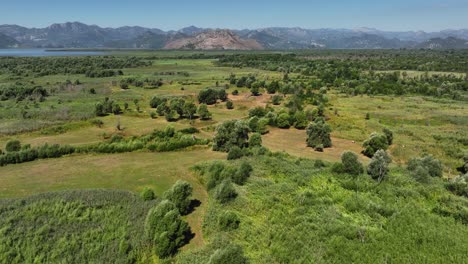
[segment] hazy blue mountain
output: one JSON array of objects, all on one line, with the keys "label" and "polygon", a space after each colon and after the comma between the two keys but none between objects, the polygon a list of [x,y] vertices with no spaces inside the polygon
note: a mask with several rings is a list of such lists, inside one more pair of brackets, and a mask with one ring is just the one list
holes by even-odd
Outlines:
[{"label": "hazy blue mountain", "polygon": [[[468,39],[468,29],[450,30],[445,30],[437,32],[411,31],[382,31],[374,28],[336,29],[323,28],[319,29],[306,29],[298,27],[271,27],[258,29],[230,30],[244,40],[256,41],[265,49],[300,49],[323,48],[353,48],[357,49],[400,48],[418,48],[422,47],[445,48],[466,48],[462,41]],[[85,48],[103,47],[116,48],[147,48],[156,49],[161,48],[176,40],[196,36],[206,32],[211,32],[217,30],[190,26],[174,31],[165,31],[155,28],[148,28],[136,26],[127,26],[115,28],[103,28],[96,25],[88,25],[78,22],[66,22],[68,23],[53,24],[45,28],[28,28],[16,25],[0,25],[0,33],[6,35],[1,38],[5,44],[7,35],[9,44],[13,39],[17,42],[12,45],[18,45],[22,47],[52,47]]]},{"label": "hazy blue mountain", "polygon": [[434,38],[417,45],[416,48],[433,49],[468,49],[468,40],[454,37],[449,37],[445,38]]},{"label": "hazy blue mountain", "polygon": [[18,43],[15,39],[4,34],[0,33],[0,48],[7,48],[12,47],[18,44]]}]

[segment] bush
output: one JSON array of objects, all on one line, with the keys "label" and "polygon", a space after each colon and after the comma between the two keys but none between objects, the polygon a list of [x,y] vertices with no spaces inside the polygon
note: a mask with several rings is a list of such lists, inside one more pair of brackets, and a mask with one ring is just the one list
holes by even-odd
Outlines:
[{"label": "bush", "polygon": [[441,177],[443,173],[443,169],[442,164],[439,160],[435,158],[431,155],[425,155],[425,156],[418,158],[414,158],[408,161],[407,169],[411,172],[416,172],[414,171],[419,170],[417,174],[422,174],[422,169],[427,172],[428,175],[432,177]]},{"label": "bush", "polygon": [[457,176],[452,180],[447,183],[446,186],[447,189],[457,195],[467,197],[468,199],[468,173],[465,173],[467,174]]},{"label": "bush", "polygon": [[226,231],[234,230],[238,228],[240,223],[240,220],[237,214],[233,212],[229,211],[224,211],[218,218],[218,225],[221,230]]},{"label": "bush", "polygon": [[361,152],[368,157],[373,157],[374,154],[379,150],[387,150],[388,146],[388,140],[386,136],[382,134],[373,132],[370,136],[370,138],[365,141],[364,140],[363,146],[365,149]]},{"label": "bush", "polygon": [[391,162],[391,158],[390,157],[383,149],[376,151],[371,161],[368,166],[367,171],[368,175],[370,175],[373,179],[378,181],[380,183],[386,176],[389,170],[388,167]]},{"label": "bush", "polygon": [[283,97],[279,95],[275,95],[271,97],[272,101],[272,104],[275,105],[280,105],[283,98]]},{"label": "bush", "polygon": [[277,127],[282,128],[288,128],[290,127],[290,123],[289,121],[290,117],[289,114],[285,113],[280,113],[282,114],[279,114],[275,121],[277,126]]},{"label": "bush", "polygon": [[242,149],[237,146],[232,146],[234,147],[231,147],[228,153],[227,159],[229,160],[233,160],[241,158],[244,154]]},{"label": "bush", "polygon": [[341,159],[343,166],[344,172],[353,175],[358,175],[363,173],[364,169],[362,164],[358,159],[358,155],[355,153],[350,151],[346,151],[341,155]]},{"label": "bush", "polygon": [[222,249],[220,249],[216,250],[210,258],[208,264],[244,264],[249,263],[247,259],[244,255],[242,248],[240,246],[232,244],[229,244],[229,245]]},{"label": "bush", "polygon": [[331,130],[330,126],[323,121],[324,120],[319,120],[319,121],[309,124],[306,131],[307,135],[307,146],[315,148],[320,145],[323,145],[322,148],[332,147],[332,144],[330,136]]},{"label": "bush", "polygon": [[267,110],[264,108],[259,106],[254,108],[253,108],[249,110],[249,116],[250,118],[255,116],[259,118],[263,117],[267,114]]},{"label": "bush", "polygon": [[164,193],[164,198],[172,202],[178,209],[180,213],[180,214],[184,215],[188,213],[190,208],[191,200],[190,198],[192,194],[193,190],[192,186],[187,182],[186,181],[178,180],[172,187],[172,188]]},{"label": "bush", "polygon": [[387,128],[384,128],[383,131],[384,135],[386,136],[388,145],[392,145],[393,143],[393,132]]},{"label": "bush", "polygon": [[249,147],[254,147],[263,145],[262,144],[262,138],[260,133],[255,133],[250,137],[249,142]]},{"label": "bush", "polygon": [[229,99],[226,103],[226,108],[232,110],[230,109],[234,109],[234,105],[232,101],[230,100]]},{"label": "bush", "polygon": [[320,159],[318,159],[314,161],[314,167],[317,168],[321,168],[326,167],[326,164]]},{"label": "bush", "polygon": [[236,96],[240,93],[239,92],[236,88],[234,91],[233,89],[232,95]]},{"label": "bush", "polygon": [[156,198],[155,194],[153,190],[149,188],[146,188],[142,191],[141,196],[144,201],[148,201],[153,200]]},{"label": "bush", "polygon": [[237,193],[230,179],[224,179],[216,188],[214,194],[214,198],[219,202],[223,204],[228,202],[236,198],[237,197]]},{"label": "bush", "polygon": [[8,152],[16,152],[21,150],[21,144],[19,140],[11,140],[7,142],[5,149]]},{"label": "bush", "polygon": [[308,124],[308,120],[306,115],[305,112],[299,111],[297,111],[294,115],[294,121],[295,119],[294,126],[297,129],[304,129],[306,128]]},{"label": "bush", "polygon": [[253,169],[251,165],[246,161],[243,161],[240,165],[238,170],[231,176],[233,181],[237,184],[240,185],[246,184],[245,183],[250,176]]}]

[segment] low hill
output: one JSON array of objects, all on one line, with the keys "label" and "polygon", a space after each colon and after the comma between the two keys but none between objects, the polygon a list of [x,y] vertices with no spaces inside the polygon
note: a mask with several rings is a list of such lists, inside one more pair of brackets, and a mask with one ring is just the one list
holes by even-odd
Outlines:
[{"label": "low hill", "polygon": [[192,37],[176,38],[166,44],[164,48],[167,49],[181,49],[204,50],[259,50],[264,48],[257,41],[250,39],[242,39],[236,34],[229,30],[210,30],[198,34]]}]

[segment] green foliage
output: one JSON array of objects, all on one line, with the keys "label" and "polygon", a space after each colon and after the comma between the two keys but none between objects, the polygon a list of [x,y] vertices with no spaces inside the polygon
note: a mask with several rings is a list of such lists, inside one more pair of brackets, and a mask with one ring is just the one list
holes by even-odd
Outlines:
[{"label": "green foliage", "polygon": [[234,146],[241,148],[246,147],[248,143],[249,135],[248,137],[249,128],[245,122],[241,120],[229,120],[231,121],[226,121],[219,125],[216,129],[216,133],[213,140],[213,150],[218,151],[222,151],[226,152],[230,150]]},{"label": "green foliage", "polygon": [[215,104],[218,99],[224,101],[227,99],[227,95],[225,90],[221,88],[221,89],[206,88],[206,89],[201,90],[198,95],[198,100],[200,104],[205,103],[203,104],[211,105]]},{"label": "green foliage", "polygon": [[206,104],[200,104],[197,111],[199,116],[201,120],[210,120],[212,118],[212,114],[210,113]]},{"label": "green foliage", "polygon": [[254,133],[249,139],[249,147],[254,147],[261,146],[262,144],[262,138],[260,133]]},{"label": "green foliage", "polygon": [[240,223],[240,221],[239,216],[234,212],[230,211],[226,211],[219,215],[218,221],[218,225],[221,230],[226,231],[234,230],[238,228]]},{"label": "green foliage", "polygon": [[387,150],[388,146],[388,140],[387,138],[384,134],[376,133],[375,132],[370,135],[369,139],[365,140],[363,143],[364,150],[361,152],[368,157],[373,157],[374,154],[379,150]]},{"label": "green foliage", "polygon": [[178,249],[187,243],[191,235],[191,231],[190,228],[186,222],[182,220],[179,212],[175,205],[169,201],[165,200],[152,209],[148,213],[145,224],[145,232],[146,236],[153,244],[155,253],[161,258],[167,258],[172,256],[177,253]]},{"label": "green foliage", "polygon": [[436,177],[442,177],[443,170],[442,163],[431,155],[425,155],[425,156],[418,158],[414,158],[408,161],[407,169],[412,173],[416,173],[421,176],[424,171],[427,176]]},{"label": "green foliage", "polygon": [[275,122],[277,126],[277,127],[282,128],[289,128],[291,124],[290,123],[290,118],[289,114],[285,113],[282,113],[278,115]]},{"label": "green foliage", "polygon": [[16,152],[21,150],[21,144],[19,140],[11,140],[9,141],[8,141],[5,147],[5,150],[8,152]]},{"label": "green foliage", "polygon": [[241,158],[244,154],[243,150],[237,146],[233,146],[229,149],[227,159],[229,160],[233,160]]},{"label": "green foliage", "polygon": [[368,175],[372,177],[373,179],[378,181],[379,183],[384,180],[387,175],[389,171],[389,163],[391,163],[391,159],[389,155],[387,154],[385,150],[380,149],[376,152],[375,153],[371,161],[368,166],[367,171]]},{"label": "green foliage", "polygon": [[155,202],[145,202],[136,195],[126,191],[108,190],[81,190],[79,191],[65,191],[35,195],[28,198],[0,200],[0,224],[3,228],[0,237],[0,260],[4,263],[134,263],[141,259],[143,254],[147,254],[144,238],[144,223],[146,215]]},{"label": "green foliage", "polygon": [[468,198],[468,173],[467,173],[463,175],[460,175],[451,180],[446,184],[446,188],[450,191],[457,195],[462,196]]},{"label": "green foliage", "polygon": [[329,125],[327,124],[322,120],[317,121],[309,124],[306,131],[307,135],[307,146],[315,148],[320,145],[322,145],[322,147],[327,148],[332,146],[331,138],[330,137],[331,129]]},{"label": "green foliage", "polygon": [[361,162],[359,162],[357,154],[353,152],[349,151],[345,151],[341,156],[341,161],[343,165],[344,172],[353,175],[359,175],[363,173],[364,172],[364,168]]},{"label": "green foliage", "polygon": [[216,188],[214,191],[213,197],[220,203],[224,204],[229,202],[237,197],[237,193],[230,179],[224,179]]},{"label": "green foliage", "polygon": [[216,250],[212,256],[210,257],[209,264],[244,264],[249,263],[247,259],[244,255],[242,248],[240,246],[232,244],[229,244],[229,245],[222,249],[220,249]]},{"label": "green foliage", "polygon": [[275,95],[271,97],[272,101],[272,104],[275,105],[280,105],[283,98],[283,97],[279,95]]},{"label": "green foliage", "polygon": [[244,185],[247,180],[250,176],[253,170],[253,167],[246,161],[242,161],[237,171],[231,175],[232,180],[237,184],[240,185]]},{"label": "green foliage", "polygon": [[294,127],[297,129],[305,129],[307,126],[309,122],[307,118],[306,113],[302,111],[297,111],[294,115]]},{"label": "green foliage", "polygon": [[193,188],[188,182],[180,180],[178,180],[172,187],[172,188],[164,193],[164,199],[166,199],[170,201],[176,206],[180,213],[180,214],[184,215],[188,213],[190,209],[191,201],[190,197],[192,196]]},{"label": "green foliage", "polygon": [[384,128],[383,131],[384,135],[386,136],[388,145],[392,145],[393,143],[393,132],[387,128]]},{"label": "green foliage", "polygon": [[150,201],[155,199],[156,197],[155,193],[154,192],[151,188],[147,188],[147,186],[141,193],[141,198],[145,201]]}]

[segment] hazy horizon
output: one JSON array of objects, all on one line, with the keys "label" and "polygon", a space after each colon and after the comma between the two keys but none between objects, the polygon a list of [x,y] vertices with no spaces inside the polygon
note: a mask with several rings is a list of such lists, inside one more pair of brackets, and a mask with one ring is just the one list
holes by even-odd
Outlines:
[{"label": "hazy horizon", "polygon": [[372,28],[384,31],[420,31],[431,32],[449,29],[463,29],[468,27],[468,2],[459,0],[437,1],[407,0],[396,0],[390,3],[378,3],[369,0],[361,1],[336,1],[329,3],[318,1],[292,0],[285,3],[278,3],[261,0],[257,1],[240,0],[235,2],[223,3],[214,0],[194,1],[181,0],[176,3],[159,1],[140,0],[128,2],[122,0],[110,1],[64,1],[46,0],[42,1],[22,0],[13,2],[7,2],[2,4],[0,24],[14,24],[26,27],[44,28],[54,23],[60,23],[76,21],[86,24],[104,27],[138,26],[166,30],[177,30],[192,25],[203,28],[254,29],[272,27],[298,27],[306,29],[319,29],[323,28],[340,29]]}]

